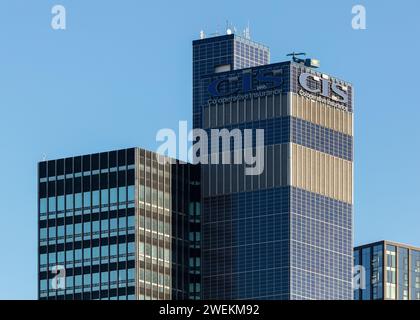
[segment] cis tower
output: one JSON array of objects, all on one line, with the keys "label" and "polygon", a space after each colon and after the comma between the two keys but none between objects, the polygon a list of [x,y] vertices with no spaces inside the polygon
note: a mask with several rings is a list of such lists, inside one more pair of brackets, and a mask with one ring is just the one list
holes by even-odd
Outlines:
[{"label": "cis tower", "polygon": [[209,132],[213,129],[264,129],[264,171],[258,175],[245,175],[245,165],[210,164],[201,166],[201,274],[201,299],[352,299],[353,224],[353,88],[349,83],[318,71],[305,61],[288,61],[270,64],[270,53],[268,47],[234,34],[193,40],[193,128],[201,128]]}]

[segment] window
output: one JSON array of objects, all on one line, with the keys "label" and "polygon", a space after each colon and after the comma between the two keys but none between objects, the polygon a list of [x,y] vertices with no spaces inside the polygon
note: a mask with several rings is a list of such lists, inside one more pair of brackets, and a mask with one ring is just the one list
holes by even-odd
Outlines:
[{"label": "window", "polygon": [[144,185],[140,185],[139,190],[139,201],[145,202],[144,201],[145,199],[144,194],[145,190]]},{"label": "window", "polygon": [[71,250],[67,251],[66,252],[66,261],[68,262],[73,261],[73,251]]},{"label": "window", "polygon": [[145,255],[150,256],[151,254],[151,245],[147,243],[145,245]]},{"label": "window", "polygon": [[70,210],[73,209],[73,195],[71,194],[67,195],[66,196],[66,210]]},{"label": "window", "polygon": [[110,247],[110,255],[113,256],[117,255],[117,246],[116,244],[112,244]]},{"label": "window", "polygon": [[54,225],[53,227],[49,227],[48,236],[50,238],[55,238],[56,236],[56,228]]},{"label": "window", "polygon": [[84,192],[83,197],[83,206],[86,207],[90,207],[91,205],[90,192]]},{"label": "window", "polygon": [[82,276],[80,275],[76,275],[75,278],[75,286],[81,286],[82,284]]},{"label": "window", "polygon": [[145,202],[149,203],[151,202],[150,197],[150,187],[147,187],[146,185],[145,190]]},{"label": "window", "polygon": [[125,281],[126,279],[126,271],[124,268],[123,270],[119,270],[119,281]]},{"label": "window", "polygon": [[78,260],[82,260],[82,251],[81,249],[77,249],[73,252],[75,252],[75,258],[76,262]]},{"label": "window", "polygon": [[47,237],[47,229],[45,228],[41,228],[40,231],[40,237],[41,241],[42,239],[46,239]]},{"label": "window", "polygon": [[119,255],[125,255],[126,253],[126,243],[120,243],[119,246]]},{"label": "window", "polygon": [[108,229],[108,220],[101,220],[101,230],[103,231],[107,231]]},{"label": "window", "polygon": [[60,225],[62,226],[58,226],[57,231],[58,234],[56,235],[59,237],[64,237],[64,225]]},{"label": "window", "polygon": [[99,247],[93,247],[92,250],[92,256],[95,260],[95,258],[99,258]]},{"label": "window", "polygon": [[134,242],[129,242],[128,245],[128,251],[129,255],[130,253],[134,253],[135,251],[135,249]]},{"label": "window", "polygon": [[96,190],[92,192],[92,206],[99,206],[99,190]]},{"label": "window", "polygon": [[47,254],[41,254],[40,257],[40,265],[44,265],[47,264]]},{"label": "window", "polygon": [[135,200],[134,185],[130,185],[132,186],[128,186],[128,201],[133,201]]},{"label": "window", "polygon": [[126,228],[126,217],[120,217],[119,220],[119,228]]},{"label": "window", "polygon": [[91,257],[91,249],[89,248],[84,248],[83,252],[84,254],[84,259],[90,259]]},{"label": "window", "polygon": [[107,283],[109,281],[108,272],[101,272],[101,282],[103,283]]},{"label": "window", "polygon": [[152,203],[153,205],[157,205],[158,204],[157,201],[157,191],[156,189],[152,189]]},{"label": "window", "polygon": [[101,190],[101,205],[107,205],[108,203],[108,189],[105,189]]},{"label": "window", "polygon": [[91,226],[90,222],[84,222],[83,225],[84,230],[82,231],[85,233],[89,233],[91,232],[90,228],[91,230]]},{"label": "window", "polygon": [[52,197],[48,198],[49,213],[50,212],[55,212],[56,208],[55,197]]},{"label": "window", "polygon": [[93,221],[92,224],[92,232],[99,232],[99,221]]},{"label": "window", "polygon": [[64,204],[64,196],[58,196],[57,199],[57,211],[63,211],[65,207]]},{"label": "window", "polygon": [[69,288],[73,287],[73,276],[70,276],[66,277],[66,287]]},{"label": "window", "polygon": [[47,280],[45,279],[43,280],[41,280],[40,283],[40,290],[42,291],[47,290]]},{"label": "window", "polygon": [[57,253],[57,262],[60,263],[64,263],[65,253],[64,251],[61,251]]},{"label": "window", "polygon": [[75,234],[81,234],[82,232],[82,224],[80,223],[76,223],[75,226]]},{"label": "window", "polygon": [[128,269],[128,281],[136,279],[135,278],[135,269],[131,268],[132,269]]},{"label": "window", "polygon": [[98,285],[100,281],[99,277],[99,273],[94,273],[92,276],[92,281],[93,285]]},{"label": "window", "polygon": [[162,191],[158,191],[158,205],[159,207],[163,207],[163,193]]},{"label": "window", "polygon": [[41,214],[45,214],[47,211],[47,199],[45,198],[41,198],[40,201],[40,212]]},{"label": "window", "polygon": [[116,229],[118,228],[117,224],[117,220],[116,218],[112,218],[110,221],[110,228],[111,230]]},{"label": "window", "polygon": [[89,286],[91,285],[91,274],[84,274],[83,279],[85,287],[86,285]]},{"label": "window", "polygon": [[111,188],[110,191],[110,203],[117,203],[117,189],[115,188]]},{"label": "window", "polygon": [[76,193],[75,196],[75,208],[80,209],[82,206],[82,197],[81,193]]},{"label": "window", "polygon": [[128,219],[128,227],[135,227],[135,220],[134,216],[130,216],[126,219]]},{"label": "window", "polygon": [[56,253],[54,252],[50,253],[49,252],[49,257],[48,261],[49,259],[49,264],[56,264]]},{"label": "window", "polygon": [[119,187],[118,197],[118,201],[121,202],[126,202],[126,187]]},{"label": "window", "polygon": [[108,246],[101,246],[101,256],[103,257],[107,257],[108,255]]}]

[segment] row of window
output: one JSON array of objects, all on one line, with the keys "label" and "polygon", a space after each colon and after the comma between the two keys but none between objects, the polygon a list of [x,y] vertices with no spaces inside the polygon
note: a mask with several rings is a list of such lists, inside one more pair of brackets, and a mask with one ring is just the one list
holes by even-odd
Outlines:
[{"label": "row of window", "polygon": [[170,249],[168,248],[164,248],[160,246],[150,244],[150,243],[139,242],[139,248],[140,260],[143,260],[143,257],[140,256],[148,256],[154,259],[162,259],[167,262],[171,262],[171,256]]},{"label": "row of window", "polygon": [[124,217],[114,218],[103,220],[97,220],[97,221],[72,224],[48,227],[49,228],[40,228],[40,239],[41,241],[54,238],[59,237],[91,233],[107,232],[111,230],[123,229],[135,227],[135,216],[130,216],[128,217]]},{"label": "row of window", "polygon": [[75,250],[60,251],[56,252],[44,253],[40,254],[40,265],[43,266],[48,264],[53,265],[68,262],[80,261],[93,259],[106,258],[110,256],[123,256],[133,254],[135,253],[135,247],[134,242],[129,242],[127,243],[113,244],[109,245],[75,249]]},{"label": "row of window", "polygon": [[135,168],[135,165],[129,165],[128,167],[124,166],[108,168],[103,169],[99,170],[99,169],[91,171],[86,171],[74,173],[75,174],[71,173],[70,174],[46,177],[42,177],[39,182],[41,183],[49,181],[57,181],[61,180],[68,179],[76,178],[84,176],[91,176],[104,173],[122,171],[130,170]]},{"label": "row of window", "polygon": [[[50,290],[54,295],[56,290],[65,290],[73,288],[82,287],[89,287],[101,286],[103,290],[105,285],[110,284],[114,284],[118,283],[124,285],[133,281],[135,281],[135,268],[129,268],[131,269],[115,270],[108,272],[92,273],[80,275],[71,276],[67,276],[62,280],[57,280],[56,278],[50,279],[44,279],[40,281],[40,289],[41,293]],[[57,281],[64,281],[62,283]]]},{"label": "row of window", "polygon": [[142,202],[146,202],[159,207],[170,208],[171,202],[171,200],[170,193],[155,189],[148,186],[140,185],[139,190],[139,201]]},{"label": "row of window", "polygon": [[60,211],[78,209],[102,205],[115,204],[119,202],[134,201],[134,184],[133,186],[105,189],[73,194],[63,195],[55,197],[41,198],[39,204],[40,214],[45,214],[48,212],[53,213],[51,212]]}]

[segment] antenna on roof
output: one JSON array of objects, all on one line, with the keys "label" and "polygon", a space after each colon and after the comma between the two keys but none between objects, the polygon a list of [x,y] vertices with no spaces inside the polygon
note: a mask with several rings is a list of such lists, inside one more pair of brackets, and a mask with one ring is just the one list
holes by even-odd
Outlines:
[{"label": "antenna on roof", "polygon": [[243,34],[244,38],[249,40],[251,39],[250,32],[249,20],[248,19],[248,23],[246,28],[244,29]]},{"label": "antenna on roof", "polygon": [[201,30],[200,33],[200,39],[205,39],[205,34],[203,30]]},{"label": "antenna on roof", "polygon": [[233,24],[228,21],[230,20],[226,20],[226,34],[230,35],[231,34],[235,34],[236,32],[236,28]]}]

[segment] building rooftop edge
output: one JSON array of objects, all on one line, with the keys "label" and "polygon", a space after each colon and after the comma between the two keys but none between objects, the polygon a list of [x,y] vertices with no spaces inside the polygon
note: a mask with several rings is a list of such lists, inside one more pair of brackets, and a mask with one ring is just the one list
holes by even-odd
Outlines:
[{"label": "building rooftop edge", "polygon": [[241,41],[253,43],[251,44],[262,47],[265,49],[270,50],[269,46],[256,41],[251,39],[248,39],[238,34],[233,33],[231,34],[227,34],[215,35],[213,36],[211,35],[202,39],[195,39],[192,41],[193,45],[200,43],[202,43],[216,41],[215,39],[219,38],[223,38],[230,39],[239,38]]},{"label": "building rooftop edge", "polygon": [[420,251],[420,247],[400,242],[390,240],[386,240],[384,239],[378,241],[362,244],[354,247],[354,251],[355,250],[376,245],[379,244],[386,244],[393,245],[397,246],[411,249],[415,250]]}]

